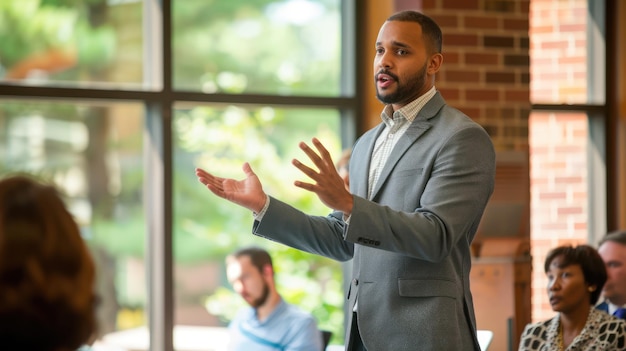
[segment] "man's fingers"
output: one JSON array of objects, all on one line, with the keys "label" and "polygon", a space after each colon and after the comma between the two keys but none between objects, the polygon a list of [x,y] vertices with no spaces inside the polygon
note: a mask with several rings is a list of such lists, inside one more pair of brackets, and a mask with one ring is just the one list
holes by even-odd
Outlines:
[{"label": "man's fingers", "polygon": [[306,143],[302,142],[301,141],[299,145],[301,149],[302,150],[303,150],[312,162],[319,168],[323,165],[323,161],[315,151],[309,147]]},{"label": "man's fingers", "polygon": [[200,168],[196,168],[195,171],[196,176],[200,178],[200,177],[204,177],[208,176],[208,173],[204,170]]},{"label": "man's fingers", "polygon": [[223,193],[223,178],[216,177],[211,174],[200,168],[196,168],[196,175],[199,181],[206,186],[213,192],[217,194],[219,193]]},{"label": "man's fingers", "polygon": [[332,158],[329,152],[317,138],[313,138],[312,141],[319,153],[322,159],[330,163],[331,164],[335,164],[332,162]]},{"label": "man's fingers", "polygon": [[198,179],[202,184],[206,185],[209,183],[210,175],[205,171],[201,169],[197,168],[196,167],[196,172],[195,172]]},{"label": "man's fingers", "polygon": [[295,181],[294,184],[297,187],[316,193],[316,186],[312,184],[300,181]]},{"label": "man's fingers", "polygon": [[318,173],[316,171],[302,163],[298,160],[293,158],[292,163],[292,164],[306,175],[315,180]]},{"label": "man's fingers", "polygon": [[221,191],[223,191],[223,185],[224,181],[222,178],[218,178],[212,177],[210,179],[209,177],[207,184],[216,189],[218,189]]}]

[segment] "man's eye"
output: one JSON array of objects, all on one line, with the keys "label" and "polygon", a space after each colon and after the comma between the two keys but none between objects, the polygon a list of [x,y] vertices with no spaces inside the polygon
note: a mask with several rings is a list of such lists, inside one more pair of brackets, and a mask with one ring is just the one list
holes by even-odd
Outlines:
[{"label": "man's eye", "polygon": [[400,49],[398,51],[397,49],[397,54],[400,55],[406,55],[408,52],[406,50]]}]

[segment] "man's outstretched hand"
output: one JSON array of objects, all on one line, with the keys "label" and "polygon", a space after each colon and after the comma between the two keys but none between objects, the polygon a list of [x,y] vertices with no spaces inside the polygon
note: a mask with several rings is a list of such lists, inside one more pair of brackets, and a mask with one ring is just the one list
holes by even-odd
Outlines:
[{"label": "man's outstretched hand", "polygon": [[351,215],[353,204],[353,197],[345,187],[344,181],[337,171],[329,152],[317,138],[313,138],[312,142],[317,150],[317,153],[302,141],[299,146],[316,166],[317,171],[305,165],[295,158],[291,163],[314,181],[314,183],[309,183],[301,181],[295,181],[294,185],[301,188],[315,193],[324,204],[332,209],[342,212],[347,215]]},{"label": "man's outstretched hand", "polygon": [[242,180],[238,180],[227,178],[218,177],[200,168],[196,168],[195,172],[198,180],[208,188],[213,193],[218,196],[257,213],[264,207],[267,197],[257,176],[253,171],[248,162],[245,162],[242,168],[246,177]]}]

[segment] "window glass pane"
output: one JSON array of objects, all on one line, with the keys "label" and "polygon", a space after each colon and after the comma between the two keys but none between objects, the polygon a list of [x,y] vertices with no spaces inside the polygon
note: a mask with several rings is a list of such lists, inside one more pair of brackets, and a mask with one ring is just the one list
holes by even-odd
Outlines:
[{"label": "window glass pane", "polygon": [[141,104],[111,104],[103,105],[37,101],[0,101],[0,174],[25,172],[53,182],[63,191],[68,207],[79,223],[83,236],[91,250],[97,267],[97,290],[101,300],[97,311],[99,324],[97,346],[111,345],[108,341],[120,330],[140,327],[146,324],[146,277],[144,271],[144,242],[145,230],[142,199],[143,170],[142,165],[142,135],[144,110]]},{"label": "window glass pane", "polygon": [[531,103],[586,103],[588,94],[587,67],[589,58],[587,54],[587,0],[561,1],[532,0],[531,5],[530,25],[531,59]]},{"label": "window glass pane", "polygon": [[[311,214],[325,215],[331,212],[314,195],[292,185],[296,179],[307,180],[290,162],[294,157],[308,164],[306,156],[297,146],[300,141],[310,142],[312,137],[319,137],[337,160],[341,152],[339,111],[330,109],[322,109],[234,106],[180,106],[176,109],[173,127],[175,144],[174,195],[175,321],[178,335],[185,333],[189,349],[220,350],[224,345],[224,326],[245,303],[232,290],[225,277],[223,261],[226,255],[240,247],[253,244],[266,247],[273,256],[276,267],[278,288],[284,299],[314,314],[320,327],[332,331],[337,343],[341,343],[343,336],[343,296],[341,267],[338,262],[292,249],[251,234],[252,216],[250,212],[216,197],[195,178],[194,167],[201,167],[227,177],[243,178],[242,164],[248,161],[261,180],[266,192]],[[177,343],[178,350],[184,346]]]},{"label": "window glass pane", "polygon": [[605,104],[605,82],[604,7],[601,3],[584,0],[559,1],[545,0],[531,0],[530,5],[530,24],[529,29],[530,37],[531,77],[531,102],[537,104]]},{"label": "window glass pane", "polygon": [[137,88],[143,80],[143,57],[142,0],[22,0],[18,1],[0,1],[0,80],[27,84],[96,86],[111,88]]},{"label": "window glass pane", "polygon": [[340,49],[341,31],[340,0],[296,0],[278,1],[274,0],[254,1],[240,0],[218,1],[194,0],[173,0],[173,43],[174,85],[177,89],[197,91],[208,93],[250,93],[292,95],[336,96],[340,94]]}]

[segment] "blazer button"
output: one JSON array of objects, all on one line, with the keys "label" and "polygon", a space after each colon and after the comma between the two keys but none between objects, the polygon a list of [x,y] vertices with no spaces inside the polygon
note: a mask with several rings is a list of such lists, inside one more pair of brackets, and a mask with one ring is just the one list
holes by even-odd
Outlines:
[{"label": "blazer button", "polygon": [[356,279],[353,279],[352,283],[356,286],[358,286],[358,279],[354,278]]}]

